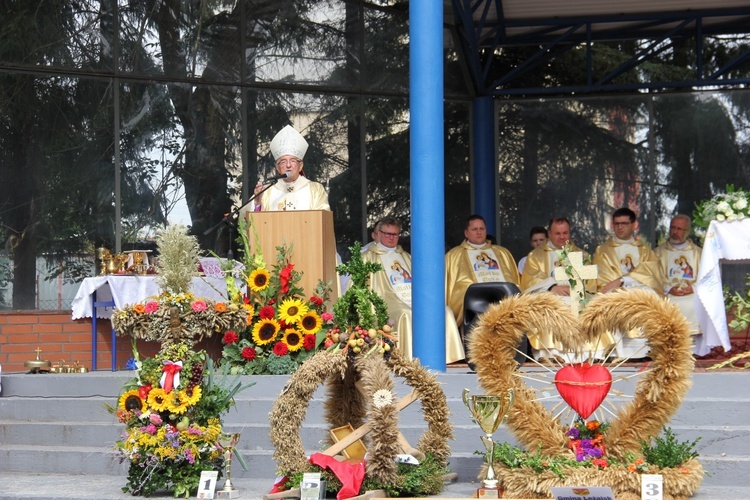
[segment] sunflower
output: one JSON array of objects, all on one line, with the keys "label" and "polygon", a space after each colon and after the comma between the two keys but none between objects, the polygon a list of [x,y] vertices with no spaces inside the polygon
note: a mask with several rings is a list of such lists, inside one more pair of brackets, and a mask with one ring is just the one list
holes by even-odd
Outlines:
[{"label": "sunflower", "polygon": [[139,391],[136,389],[125,392],[119,397],[118,408],[127,412],[134,411],[138,411],[143,412],[145,404],[144,400],[140,398]]},{"label": "sunflower", "polygon": [[183,390],[178,393],[178,398],[185,401],[190,405],[194,405],[198,403],[202,396],[202,390],[200,386],[194,386],[191,391],[188,389]]},{"label": "sunflower", "polygon": [[287,329],[283,335],[282,342],[288,346],[289,351],[293,352],[297,351],[301,349],[303,345],[303,336],[298,330],[294,329]]},{"label": "sunflower", "polygon": [[322,325],[322,320],[315,310],[310,310],[299,320],[298,324],[303,334],[315,334],[321,329]]},{"label": "sunflower", "polygon": [[191,392],[191,394],[188,394],[187,390],[183,390],[173,393],[174,397],[169,399],[169,412],[176,414],[184,414],[188,408],[196,404],[201,399],[201,391],[199,387],[194,387]]},{"label": "sunflower", "polygon": [[270,275],[267,270],[262,268],[254,269],[248,278],[247,282],[252,291],[259,292],[265,290],[270,284]]},{"label": "sunflower", "polygon": [[148,399],[148,404],[150,408],[158,412],[168,410],[171,403],[170,402],[170,396],[161,388],[154,388],[149,392]]},{"label": "sunflower", "polygon": [[253,341],[260,346],[269,344],[275,340],[276,336],[280,329],[280,327],[277,321],[273,319],[262,319],[255,324],[252,334]]},{"label": "sunflower", "polygon": [[289,324],[297,323],[308,311],[308,306],[302,301],[300,299],[288,298],[280,306],[278,312],[279,318]]}]

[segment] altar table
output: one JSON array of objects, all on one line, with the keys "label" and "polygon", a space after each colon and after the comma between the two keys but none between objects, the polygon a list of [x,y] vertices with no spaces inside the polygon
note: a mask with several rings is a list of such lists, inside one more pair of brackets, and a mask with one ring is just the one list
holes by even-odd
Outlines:
[{"label": "altar table", "polygon": [[696,303],[698,320],[701,328],[702,338],[696,339],[696,354],[701,355],[708,354],[712,347],[721,345],[728,352],[731,348],[728,330],[721,277],[721,260],[744,260],[750,258],[750,218],[739,221],[711,222],[706,234],[697,280],[696,293],[699,299]]},{"label": "altar table", "polygon": [[[82,282],[72,303],[72,320],[92,317],[92,370],[97,370],[97,318],[110,318],[114,308],[120,308],[140,302],[150,297],[156,297],[162,292],[157,283],[157,275],[108,275],[99,277],[85,278]],[[224,278],[214,277],[197,277],[192,279],[192,293],[197,297],[218,301],[226,301],[226,285]],[[116,371],[116,332],[112,329],[112,371]]]}]

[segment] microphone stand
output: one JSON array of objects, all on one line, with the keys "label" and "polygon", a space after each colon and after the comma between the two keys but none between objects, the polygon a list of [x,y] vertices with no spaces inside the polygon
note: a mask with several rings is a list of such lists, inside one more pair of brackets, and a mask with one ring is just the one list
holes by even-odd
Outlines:
[{"label": "microphone stand", "polygon": [[229,247],[227,253],[227,259],[233,259],[232,243],[233,229],[237,224],[233,221],[235,218],[240,213],[242,209],[249,205],[253,201],[274,185],[277,179],[275,179],[274,182],[269,184],[256,194],[249,198],[247,202],[242,205],[231,212],[225,214],[221,221],[204,232],[203,235],[206,236],[218,229],[223,223],[227,225],[229,233]]}]

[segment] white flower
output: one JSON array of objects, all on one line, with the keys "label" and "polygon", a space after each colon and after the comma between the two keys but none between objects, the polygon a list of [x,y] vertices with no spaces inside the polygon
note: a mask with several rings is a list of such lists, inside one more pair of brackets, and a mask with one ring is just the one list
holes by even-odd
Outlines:
[{"label": "white flower", "polygon": [[716,219],[718,221],[723,221],[727,218],[722,214],[717,214]]},{"label": "white flower", "polygon": [[388,405],[392,404],[394,400],[394,397],[391,391],[387,389],[380,389],[373,394],[373,405],[377,408],[381,408]]},{"label": "white flower", "polygon": [[731,214],[727,215],[727,221],[732,221],[737,219],[737,216],[735,214]]},{"label": "white flower", "polygon": [[729,208],[723,212],[728,217],[734,215],[734,211],[730,208]]},{"label": "white flower", "polygon": [[740,220],[743,220],[745,218],[745,214],[741,213],[739,213],[737,217],[739,221]]},{"label": "white flower", "polygon": [[722,201],[717,204],[716,208],[718,211],[725,212],[728,210],[730,210],[730,208],[729,204],[725,201]]},{"label": "white flower", "polygon": [[748,207],[747,199],[746,198],[741,198],[735,202],[733,206],[737,210],[742,210]]}]

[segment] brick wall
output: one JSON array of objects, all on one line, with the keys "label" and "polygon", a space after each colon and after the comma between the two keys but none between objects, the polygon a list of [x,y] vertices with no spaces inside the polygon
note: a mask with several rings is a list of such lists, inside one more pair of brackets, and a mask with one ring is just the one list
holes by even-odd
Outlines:
[{"label": "brick wall", "polygon": [[[36,358],[36,348],[41,349],[41,358],[56,364],[63,360],[67,364],[72,364],[76,361],[92,370],[92,326],[91,319],[71,320],[71,311],[0,311],[0,364],[4,373],[28,371],[23,362]],[[111,327],[109,320],[100,319],[97,323],[97,370],[112,370],[111,354],[112,350]],[[117,336],[116,341],[116,369],[120,370],[124,369],[128,359],[132,357],[132,345],[130,337]],[[195,349],[205,349],[215,361],[219,359],[221,351],[221,339],[217,337],[205,341],[197,345]],[[138,341],[138,349],[142,357],[153,356],[158,350],[158,343]]]}]

